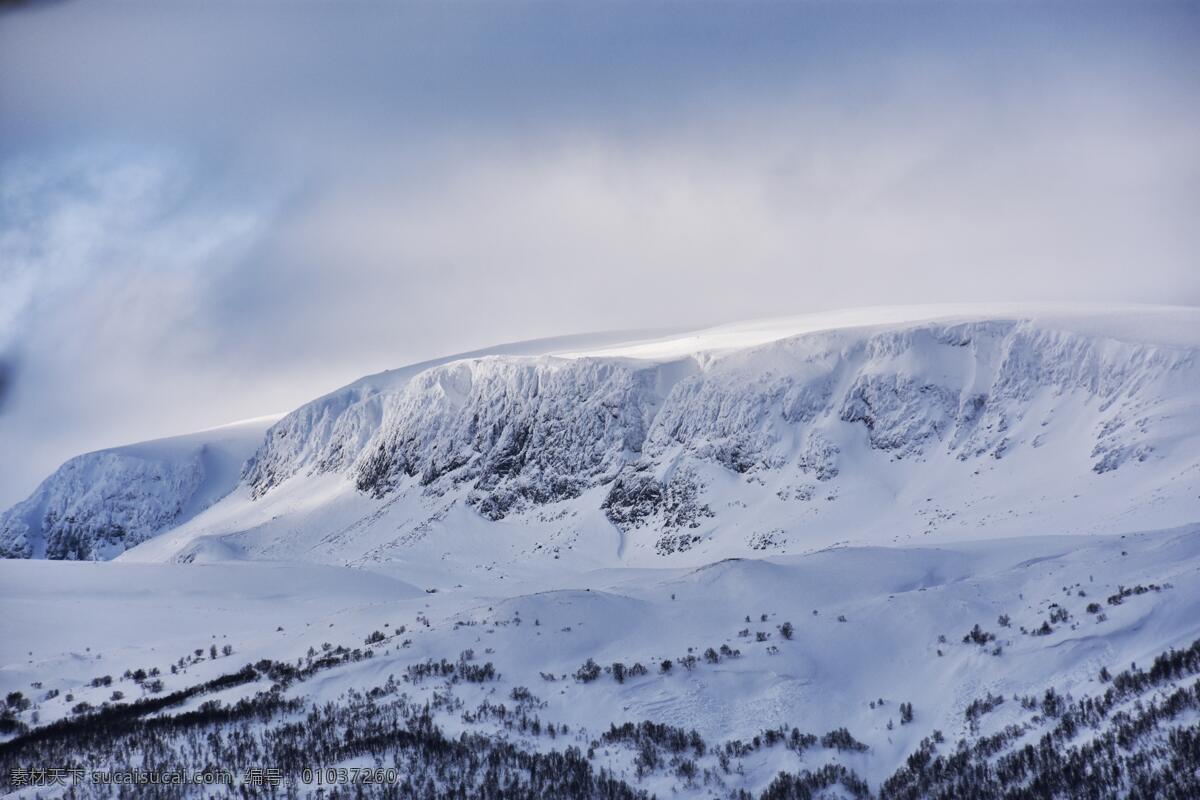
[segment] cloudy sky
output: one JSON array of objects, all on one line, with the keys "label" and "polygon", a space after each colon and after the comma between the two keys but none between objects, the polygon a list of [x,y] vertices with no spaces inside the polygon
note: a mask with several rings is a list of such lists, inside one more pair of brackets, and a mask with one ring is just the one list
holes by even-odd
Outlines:
[{"label": "cloudy sky", "polygon": [[0,18],[0,508],[20,498],[63,459],[78,452],[288,409],[365,373],[494,343],[581,331],[710,323],[855,305],[1026,299],[1200,304],[1200,6],[1156,4],[685,4],[425,5],[394,3],[55,0],[4,6]]}]

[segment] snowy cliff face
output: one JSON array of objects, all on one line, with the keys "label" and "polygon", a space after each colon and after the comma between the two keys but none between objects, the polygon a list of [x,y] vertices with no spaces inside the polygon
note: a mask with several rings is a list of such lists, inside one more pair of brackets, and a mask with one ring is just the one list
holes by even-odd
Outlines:
[{"label": "snowy cliff face", "polygon": [[426,386],[442,366],[470,358],[482,361],[495,354],[535,357],[555,349],[573,346],[599,346],[624,340],[619,332],[579,335],[506,344],[466,354],[415,364],[364,378],[304,405],[281,418],[267,433],[266,439],[246,468],[245,480],[255,500],[294,476],[312,476],[349,470],[378,432],[386,409],[393,417],[398,400],[416,377]]},{"label": "snowy cliff face", "polygon": [[250,487],[252,496],[256,498],[295,475],[339,471],[349,466],[370,436],[379,427],[381,396],[379,392],[357,387],[350,387],[302,407],[287,415],[267,431],[266,440],[246,466],[244,478]]},{"label": "snowy cliff face", "polygon": [[419,375],[387,409],[379,431],[355,465],[354,475],[358,488],[383,498],[407,476],[436,492],[463,485],[470,486],[469,501],[490,519],[501,519],[512,509],[573,498],[592,486],[611,482],[623,464],[640,451],[661,399],[658,383],[664,368],[623,361],[491,358],[454,363]]},{"label": "snowy cliff face", "polygon": [[[1194,394],[1200,376],[1194,350],[1125,343],[1050,330],[1019,322],[984,322],[954,325],[930,325],[858,336],[842,333],[809,335],[726,357],[675,385],[664,401],[635,460],[622,469],[604,503],[610,519],[623,528],[654,520],[661,528],[696,527],[705,509],[702,489],[691,475],[696,462],[714,462],[732,473],[768,473],[794,469],[818,482],[837,482],[839,475],[864,467],[842,451],[860,452],[861,444],[894,460],[922,464],[948,458],[964,463],[958,474],[964,479],[974,471],[970,461],[1010,457],[1016,449],[1058,448],[1045,462],[1103,473],[1154,457],[1157,448],[1183,432],[1200,433]],[[1085,419],[1091,429],[1080,437],[1071,434]]]},{"label": "snowy cliff face", "polygon": [[272,430],[246,476],[255,497],[262,497],[291,475],[342,472],[363,494],[384,499],[406,486],[433,497],[457,496],[492,521],[599,490],[598,507],[622,531],[648,527],[659,533],[658,552],[687,549],[696,538],[686,533],[718,515],[707,484],[725,474],[763,483],[773,475],[800,476],[794,495],[837,494],[821,487],[852,483],[865,470],[866,452],[914,467],[944,462],[952,475],[966,481],[984,463],[1043,448],[1046,470],[1070,470],[1075,478],[1136,468],[1182,437],[1200,434],[1200,372],[1194,347],[1127,341],[1018,318],[814,331],[751,347],[636,359],[617,353],[564,358],[495,356],[450,362],[420,372],[392,392],[332,395],[293,413]]},{"label": "snowy cliff face", "polygon": [[26,499],[0,515],[0,557],[82,560],[108,559],[209,507],[237,485],[242,466],[262,437],[262,432],[270,420],[256,420],[195,434],[84,454],[67,461]]}]

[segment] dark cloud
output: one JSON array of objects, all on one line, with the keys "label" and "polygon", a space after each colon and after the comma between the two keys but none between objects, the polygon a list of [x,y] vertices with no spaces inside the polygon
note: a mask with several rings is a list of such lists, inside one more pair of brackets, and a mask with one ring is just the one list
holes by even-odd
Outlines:
[{"label": "dark cloud", "polygon": [[850,305],[934,301],[1047,299],[1200,303],[1200,273],[1195,270],[1200,183],[1200,13],[1194,5],[793,4],[723,5],[120,2],[39,4],[0,23],[0,351],[22,367],[0,414],[0,439],[29,456],[0,474],[0,504],[23,492],[59,460],[80,450],[283,410],[366,372],[490,343],[583,330],[702,323]]}]

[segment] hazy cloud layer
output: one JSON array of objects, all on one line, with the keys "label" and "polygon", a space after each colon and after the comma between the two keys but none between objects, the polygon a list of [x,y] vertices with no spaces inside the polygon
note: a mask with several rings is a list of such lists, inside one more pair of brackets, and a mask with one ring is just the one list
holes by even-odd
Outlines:
[{"label": "hazy cloud layer", "polygon": [[1200,11],[1186,5],[772,5],[425,6],[376,3],[64,3],[37,4],[0,14],[0,441],[7,456],[0,467],[0,506],[25,493],[58,462],[75,452],[286,409],[364,373],[495,342],[595,329],[700,323],[852,305],[933,301],[1050,299],[1200,303]]}]

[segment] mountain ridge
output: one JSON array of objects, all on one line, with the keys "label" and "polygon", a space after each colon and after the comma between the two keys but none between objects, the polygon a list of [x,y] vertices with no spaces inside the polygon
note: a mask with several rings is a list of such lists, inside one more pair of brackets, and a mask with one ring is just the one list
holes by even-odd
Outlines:
[{"label": "mountain ridge", "polygon": [[[600,341],[591,351],[560,339],[426,362],[356,382],[295,409],[272,425],[244,469],[223,523],[205,528],[202,536],[244,537],[261,504],[286,483],[334,476],[358,495],[337,525],[372,528],[394,513],[425,516],[394,540],[403,539],[425,523],[435,529],[458,503],[491,523],[513,516],[522,521],[552,513],[603,517],[580,526],[612,525],[625,538],[662,556],[688,551],[734,524],[737,503],[755,505],[774,493],[796,512],[746,515],[753,520],[781,518],[730,546],[709,549],[726,555],[791,546],[811,538],[810,528],[862,528],[865,516],[827,511],[841,499],[881,504],[888,494],[939,476],[961,497],[925,515],[935,529],[979,501],[964,489],[974,474],[1017,456],[1023,468],[1047,469],[1032,452],[1053,453],[1051,468],[1073,475],[1072,495],[1093,493],[1103,476],[1145,465],[1162,472],[1103,487],[1130,509],[1158,507],[1163,525],[1189,522],[1200,510],[1185,488],[1200,481],[1197,463],[1185,444],[1200,435],[1199,374],[1200,310],[1135,306],[1117,309],[992,306],[989,314],[972,307],[863,310],[732,325],[621,344]],[[1020,504],[1019,491],[991,505]],[[346,561],[367,556],[352,546]],[[0,542],[11,538],[0,524]]]}]

